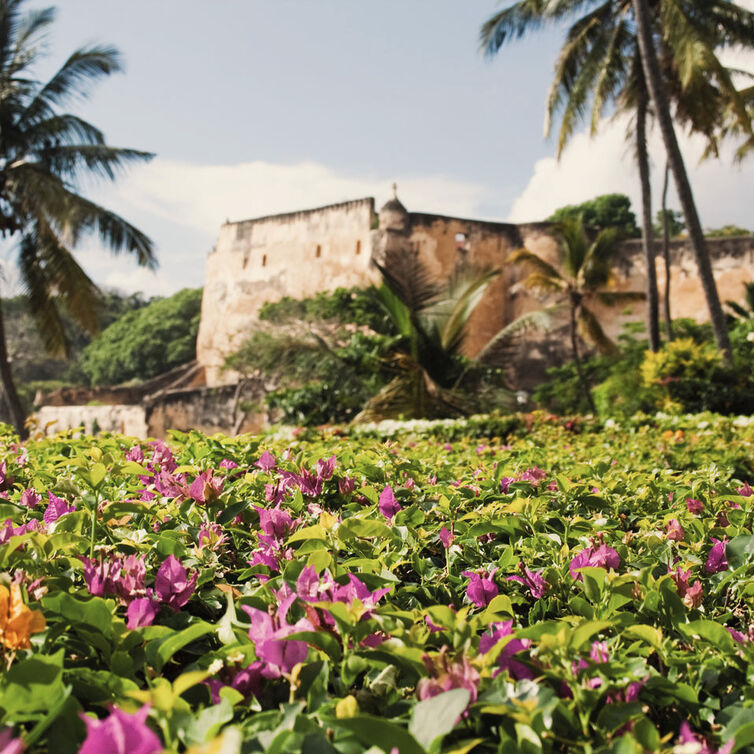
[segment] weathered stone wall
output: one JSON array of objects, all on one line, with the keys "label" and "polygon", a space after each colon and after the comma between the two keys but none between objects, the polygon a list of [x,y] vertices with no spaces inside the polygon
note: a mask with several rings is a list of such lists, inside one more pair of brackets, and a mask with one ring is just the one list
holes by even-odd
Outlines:
[{"label": "weathered stone wall", "polygon": [[234,383],[237,375],[221,371],[224,357],[240,344],[254,322],[257,311],[263,303],[276,301],[285,296],[300,298],[339,287],[366,286],[375,276],[370,264],[371,250],[370,231],[375,220],[374,199],[368,198],[311,210],[222,225],[217,243],[207,260],[201,319],[197,343],[197,359],[205,367],[207,385]]},{"label": "weathered stone wall", "polygon": [[35,416],[39,429],[50,435],[70,429],[75,429],[83,426],[85,434],[96,434],[100,432],[111,432],[144,439],[148,433],[145,410],[142,405],[102,405],[98,406],[72,405],[70,406],[43,406],[36,412]]}]

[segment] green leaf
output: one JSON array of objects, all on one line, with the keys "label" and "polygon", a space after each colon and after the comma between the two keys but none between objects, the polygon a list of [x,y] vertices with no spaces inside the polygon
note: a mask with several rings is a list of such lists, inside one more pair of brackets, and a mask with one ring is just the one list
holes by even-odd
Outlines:
[{"label": "green leaf", "polygon": [[470,698],[469,690],[458,688],[445,692],[426,700],[419,702],[414,706],[409,727],[409,731],[413,736],[425,749],[429,749],[433,741],[442,738],[454,728],[458,720],[468,705]]},{"label": "green leaf", "polygon": [[66,693],[63,681],[63,662],[64,650],[61,649],[53,655],[38,655],[16,662],[0,676],[0,708],[4,713],[4,720],[11,720],[21,715],[48,711],[59,703]]},{"label": "green leaf", "polygon": [[88,473],[89,482],[93,489],[98,488],[100,484],[107,474],[107,470],[104,464],[100,463],[94,463]]},{"label": "green leaf", "polygon": [[593,603],[599,602],[605,589],[607,573],[605,569],[594,567],[584,567],[579,569],[579,573],[581,573],[583,580],[584,591],[588,599]]},{"label": "green leaf", "polygon": [[406,729],[383,718],[366,715],[358,715],[351,718],[330,721],[330,726],[343,728],[351,732],[360,743],[366,747],[374,745],[379,747],[385,752],[390,752],[394,747],[398,748],[399,754],[426,754],[424,749]]},{"label": "green leaf", "polygon": [[145,649],[147,662],[159,673],[167,662],[172,658],[175,653],[191,642],[215,631],[215,626],[203,621],[200,621],[184,629],[165,638],[152,640],[147,644]]},{"label": "green leaf", "polygon": [[65,592],[59,591],[54,593],[46,595],[41,602],[44,612],[48,619],[61,618],[70,623],[89,626],[94,628],[106,638],[110,638],[114,635],[113,625],[114,621],[120,622],[121,628],[125,629],[123,621],[114,615],[115,603],[111,600],[106,600],[100,597],[92,597],[85,599],[75,597]]},{"label": "green leaf", "polygon": [[662,631],[658,628],[644,624],[636,624],[625,627],[622,634],[628,638],[633,638],[641,640],[647,643],[654,648],[657,653],[662,657],[664,654],[662,646]]},{"label": "green leaf", "polygon": [[709,620],[697,620],[684,624],[678,624],[677,629],[686,639],[692,643],[699,639],[703,639],[718,648],[728,652],[732,652],[736,650],[736,645],[728,630],[716,622]]},{"label": "green leaf", "polygon": [[612,626],[611,621],[588,621],[578,625],[569,636],[569,644],[572,649],[578,651],[597,634]]},{"label": "green leaf", "polygon": [[324,530],[319,524],[310,526],[298,530],[288,538],[287,542],[290,543],[298,541],[314,539],[322,540],[326,541],[327,538]]},{"label": "green leaf", "polygon": [[288,639],[304,641],[308,644],[324,652],[328,657],[334,661],[338,661],[341,656],[341,650],[340,643],[336,637],[332,634],[324,631],[300,631],[285,637]]},{"label": "green leaf", "polygon": [[392,536],[391,530],[383,523],[376,520],[354,517],[346,519],[337,530],[337,536],[343,543],[359,537],[368,538],[378,537],[383,538],[388,538]]},{"label": "green leaf", "polygon": [[726,557],[731,568],[735,569],[751,561],[754,557],[754,535],[740,535],[730,540],[726,545],[725,551]]}]

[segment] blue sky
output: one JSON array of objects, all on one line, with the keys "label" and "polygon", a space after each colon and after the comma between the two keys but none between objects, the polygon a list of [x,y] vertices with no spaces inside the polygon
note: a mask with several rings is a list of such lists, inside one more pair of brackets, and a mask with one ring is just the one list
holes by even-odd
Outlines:
[{"label": "blue sky", "polygon": [[[623,191],[638,200],[638,185],[624,139],[625,122],[607,127],[595,142],[579,135],[558,166],[553,159],[554,145],[543,138],[544,101],[562,31],[553,29],[510,45],[491,61],[478,52],[478,27],[497,7],[495,0],[219,0],[105,0],[65,0],[50,38],[50,59],[40,75],[48,74],[73,48],[89,42],[111,42],[123,52],[127,72],[99,83],[89,100],[70,108],[103,129],[110,143],[153,151],[158,156],[150,165],[132,170],[114,186],[87,185],[86,192],[135,222],[155,239],[162,268],[156,275],[139,270],[127,260],[115,260],[92,242],[79,252],[86,267],[99,283],[160,294],[203,283],[205,257],[223,221],[308,207],[370,194],[384,202],[394,179],[408,209],[513,221],[540,220],[559,206],[610,191]],[[736,170],[728,161],[695,169],[702,222],[710,228],[730,221],[750,227],[749,199],[754,193],[751,164]],[[652,143],[656,169],[663,164],[657,136]],[[685,142],[691,165],[696,165],[697,144]]]}]

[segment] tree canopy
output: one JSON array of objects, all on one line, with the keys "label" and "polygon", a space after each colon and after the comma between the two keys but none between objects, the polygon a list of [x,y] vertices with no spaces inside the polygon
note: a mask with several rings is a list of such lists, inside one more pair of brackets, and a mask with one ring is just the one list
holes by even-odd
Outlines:
[{"label": "tree canopy", "polygon": [[632,238],[641,236],[635,215],[631,209],[631,203],[628,196],[616,193],[602,195],[576,205],[567,205],[556,210],[547,220],[554,222],[560,222],[567,219],[574,219],[581,215],[585,226],[601,230],[608,228],[616,228],[623,236]]},{"label": "tree canopy", "polygon": [[81,367],[93,385],[109,385],[122,383],[132,379],[148,379],[194,359],[196,352],[196,339],[199,323],[202,289],[185,289],[170,297],[157,300],[142,308],[126,314],[102,332],[83,352]]}]

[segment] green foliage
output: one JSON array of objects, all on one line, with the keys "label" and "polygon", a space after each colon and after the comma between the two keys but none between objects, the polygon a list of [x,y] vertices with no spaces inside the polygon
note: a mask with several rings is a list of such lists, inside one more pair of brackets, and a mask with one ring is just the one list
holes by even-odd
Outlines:
[{"label": "green foliage", "polygon": [[668,209],[664,210],[661,209],[657,211],[654,227],[654,231],[656,235],[662,238],[664,233],[664,218],[666,215],[668,222],[668,234],[670,238],[676,237],[683,233],[685,229],[685,222],[682,213],[677,210]]},{"label": "green foliage", "polygon": [[644,386],[654,391],[656,407],[672,412],[688,412],[706,410],[729,413],[751,413],[754,409],[754,380],[752,376],[750,343],[743,336],[746,328],[741,328],[741,332],[737,334],[733,366],[725,366],[721,355],[710,342],[700,343],[689,337],[677,339],[664,345],[657,353],[647,352],[640,368]]},{"label": "green foliage", "polygon": [[546,220],[556,222],[581,216],[586,227],[600,229],[617,228],[624,237],[639,237],[641,234],[636,222],[635,214],[631,211],[630,199],[625,195],[614,193],[600,196],[577,205],[567,205],[558,209]]},{"label": "green foliage", "polygon": [[729,224],[716,229],[705,229],[705,236],[712,237],[746,236],[751,236],[753,231]]},{"label": "green foliage", "polygon": [[352,324],[369,327],[376,332],[389,333],[389,327],[383,310],[377,298],[373,287],[363,288],[346,288],[340,287],[331,292],[320,292],[311,297],[303,299],[296,299],[286,296],[276,302],[265,303],[259,308],[259,320],[281,325],[296,320],[307,322],[333,321],[342,324]]},{"label": "green foliage", "polygon": [[[176,432],[168,443],[137,443],[122,436],[37,438],[20,447],[6,428],[1,429],[0,605],[13,608],[0,610],[0,719],[5,745],[34,754],[79,752],[88,732],[79,715],[104,719],[115,709],[128,713],[99,731],[127,734],[136,725],[165,752],[288,752],[448,754],[473,751],[548,754],[699,751],[748,746],[753,718],[754,520],[754,420],[748,417],[642,415],[621,421],[566,419],[539,414],[396,423],[233,438]],[[68,511],[49,523],[47,492],[61,498]],[[679,741],[682,723],[697,736],[698,747]],[[31,487],[43,500],[28,506]],[[136,609],[151,605],[148,619]]]},{"label": "green foliage", "polygon": [[126,314],[109,327],[84,350],[81,361],[82,368],[93,385],[107,385],[118,384],[133,379],[148,379],[195,358],[195,344],[199,321],[202,289],[185,289],[168,298],[156,300],[144,307]]}]

